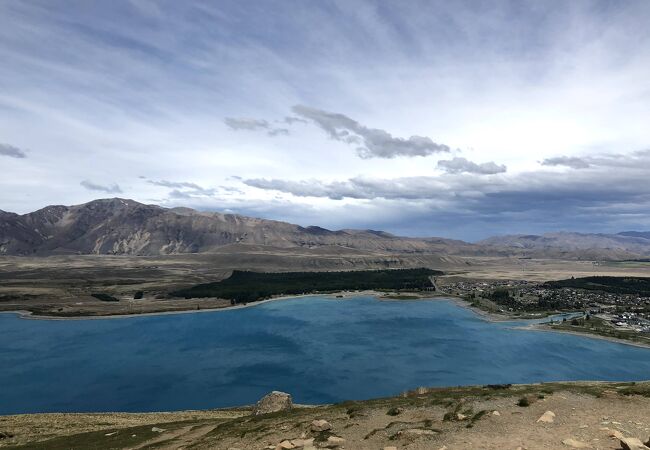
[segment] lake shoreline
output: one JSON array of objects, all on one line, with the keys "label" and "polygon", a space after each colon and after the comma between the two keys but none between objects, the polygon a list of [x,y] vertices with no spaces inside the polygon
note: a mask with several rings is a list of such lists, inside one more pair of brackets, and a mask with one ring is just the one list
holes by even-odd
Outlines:
[{"label": "lake shoreline", "polygon": [[340,299],[344,299],[358,296],[367,295],[372,296],[377,298],[385,293],[374,291],[343,291],[334,293],[322,294],[317,293],[282,296],[241,304],[231,305],[215,308],[193,309],[187,309],[168,311],[136,312],[129,314],[84,315],[70,316],[62,316],[35,314],[30,311],[26,310],[0,311],[0,314],[12,314],[17,315],[21,318],[31,320],[53,320],[57,321],[78,320],[97,320],[120,319],[129,319],[143,317],[183,314],[212,313],[214,312],[229,311],[253,307],[267,303],[278,301],[297,299],[316,296],[333,297]]},{"label": "lake shoreline", "polygon": [[633,346],[648,349],[650,349],[650,344],[643,343],[619,338],[591,333],[585,333],[577,331],[552,328],[544,324],[530,324],[528,325],[514,328],[517,329],[532,331],[539,331],[555,333],[560,333],[583,337],[592,338],[611,342]]},{"label": "lake shoreline", "polygon": [[[51,320],[55,321],[129,319],[141,317],[161,316],[181,314],[211,313],[229,311],[253,307],[272,302],[318,296],[327,297],[342,300],[353,298],[359,296],[373,296],[377,301],[388,302],[402,302],[435,301],[448,301],[462,308],[470,311],[486,322],[500,323],[507,322],[524,322],[535,319],[525,319],[489,312],[473,306],[457,296],[444,294],[408,299],[402,299],[390,298],[386,292],[370,291],[343,291],[325,294],[318,293],[283,296],[248,303],[222,307],[218,308],[194,309],[126,314],[100,315],[94,316],[88,315],[63,317],[43,315],[37,315],[25,310],[9,311],[1,311],[0,314],[17,314],[21,319],[34,320]],[[582,333],[577,331],[552,329],[542,324],[528,324],[512,328],[522,330],[551,332],[568,334],[607,341],[641,348],[650,349],[650,344],[641,343],[629,340],[589,333]]]}]

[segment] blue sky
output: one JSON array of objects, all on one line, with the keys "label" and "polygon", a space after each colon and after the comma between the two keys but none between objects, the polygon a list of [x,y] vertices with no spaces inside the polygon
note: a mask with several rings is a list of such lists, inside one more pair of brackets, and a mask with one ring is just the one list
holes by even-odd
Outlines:
[{"label": "blue sky", "polygon": [[333,1],[309,2],[293,0],[194,2],[131,0],[104,2],[3,0],[0,11],[0,209],[23,213],[51,204],[75,204],[102,197],[120,196],[154,204],[231,212],[334,228],[370,228],[417,236],[444,236],[473,240],[495,234],[566,230],[606,232],[650,228],[650,27],[649,1]]}]

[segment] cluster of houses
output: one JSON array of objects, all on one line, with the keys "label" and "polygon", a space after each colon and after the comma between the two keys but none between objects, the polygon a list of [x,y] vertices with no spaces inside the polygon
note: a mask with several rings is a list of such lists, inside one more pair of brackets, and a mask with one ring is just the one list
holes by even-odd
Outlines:
[{"label": "cluster of houses", "polygon": [[[520,280],[456,280],[439,284],[442,291],[469,299],[484,298],[491,299],[505,310],[515,311],[566,310],[583,311],[588,314],[609,321],[613,326],[650,334],[650,297],[635,295],[611,293],[600,291],[569,288],[552,288],[542,283]],[[508,295],[495,296],[495,292],[504,292]]]}]

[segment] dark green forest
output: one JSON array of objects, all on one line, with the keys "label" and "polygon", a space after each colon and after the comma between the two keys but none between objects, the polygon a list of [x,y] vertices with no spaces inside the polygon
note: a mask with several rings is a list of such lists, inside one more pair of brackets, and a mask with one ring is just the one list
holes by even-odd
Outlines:
[{"label": "dark green forest", "polygon": [[202,284],[172,292],[174,297],[195,298],[212,297],[230,299],[235,303],[255,301],[281,295],[294,295],[306,293],[331,292],[346,290],[371,290],[416,291],[434,288],[429,277],[433,275],[442,275],[444,272],[423,268],[417,269],[404,269],[328,272],[301,272],[267,273],[244,271],[234,271],[230,277],[219,282]]},{"label": "dark green forest", "polygon": [[570,288],[601,291],[610,293],[625,294],[630,294],[644,296],[650,295],[650,278],[634,277],[591,276],[593,277],[576,278],[554,281],[549,281],[544,285],[550,288]]}]

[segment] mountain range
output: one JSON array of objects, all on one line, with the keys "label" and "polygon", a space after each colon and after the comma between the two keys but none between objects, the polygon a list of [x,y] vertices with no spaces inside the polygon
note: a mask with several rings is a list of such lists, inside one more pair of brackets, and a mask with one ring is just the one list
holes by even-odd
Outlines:
[{"label": "mountain range", "polygon": [[23,215],[0,211],[0,255],[33,256],[77,254],[158,255],[193,253],[209,253],[234,245],[243,251],[249,246],[260,246],[289,250],[293,248],[330,248],[337,247],[371,253],[426,254],[469,256],[506,256],[581,259],[641,259],[650,257],[650,232],[629,231],[616,234],[592,234],[565,232],[536,235],[512,235],[492,237],[476,243],[442,238],[414,238],[397,236],[381,231],[348,229],[333,231],[315,226],[305,227],[284,222],[213,212],[202,212],[187,208],[167,208],[139,203],[128,199],[113,198],[96,200],[84,204],[71,206],[54,205]]}]

